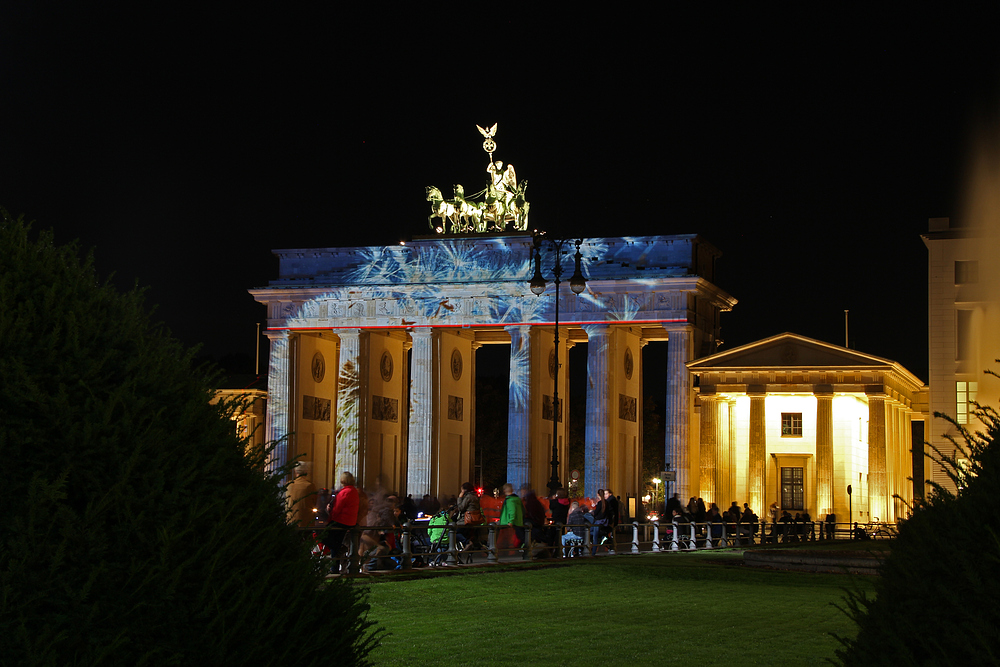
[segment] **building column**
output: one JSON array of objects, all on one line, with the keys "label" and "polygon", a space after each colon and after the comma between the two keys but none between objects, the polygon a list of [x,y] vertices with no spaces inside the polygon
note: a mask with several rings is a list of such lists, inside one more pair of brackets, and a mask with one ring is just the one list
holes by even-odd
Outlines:
[{"label": "building column", "polygon": [[336,439],[334,478],[338,480],[340,472],[348,471],[354,474],[360,484],[364,478],[360,465],[363,460],[359,453],[363,445],[366,426],[367,384],[367,374],[366,334],[359,329],[343,329],[337,331],[339,342]]},{"label": "building column", "polygon": [[532,327],[526,325],[504,327],[511,336],[508,423],[507,481],[517,490],[522,484],[531,482],[530,470],[531,398],[533,391],[530,336]]},{"label": "building column", "polygon": [[699,462],[700,474],[700,487],[699,496],[703,498],[707,505],[713,502],[719,503],[718,492],[721,484],[717,484],[717,474],[720,470],[721,459],[719,431],[720,413],[720,401],[715,392],[715,387],[702,387],[700,394],[701,407],[700,414],[700,458]]},{"label": "building column", "polygon": [[667,326],[668,334],[667,375],[665,433],[665,460],[669,470],[676,471],[676,482],[674,488],[684,503],[693,491],[690,481],[689,446],[689,426],[691,410],[691,383],[686,363],[692,359],[692,335],[691,328],[688,324],[675,327]]},{"label": "building column", "polygon": [[434,348],[436,336],[432,327],[420,327],[412,330],[410,334],[412,339],[410,411],[408,426],[407,471],[407,493],[419,498],[432,492],[433,449],[434,433],[434,389],[436,372]]},{"label": "building column", "polygon": [[482,343],[473,341],[471,345],[471,351],[468,371],[471,375],[471,386],[469,416],[470,421],[469,428],[470,439],[469,448],[471,455],[471,459],[469,463],[467,479],[475,485],[479,485],[480,480],[475,473],[477,465],[478,450],[476,440],[476,386],[477,370],[476,361],[478,348],[482,347]]},{"label": "building column", "polygon": [[765,410],[766,387],[762,385],[750,385],[747,392],[750,398],[750,421],[749,442],[748,485],[749,503],[754,512],[764,518],[766,510],[766,481],[765,477],[766,467],[765,462],[766,448]]},{"label": "building column", "polygon": [[815,520],[819,520],[828,514],[834,512],[834,467],[833,422],[832,409],[833,395],[832,386],[824,385],[815,389],[814,394],[817,402],[816,415],[816,494],[817,504]]},{"label": "building column", "polygon": [[268,395],[265,419],[265,444],[274,444],[265,466],[267,474],[273,474],[287,462],[287,440],[291,405],[290,400],[290,338],[288,330],[268,331],[264,333],[269,338],[270,346],[268,369]]},{"label": "building column", "polygon": [[886,455],[886,410],[885,395],[880,391],[874,391],[870,392],[866,390],[869,409],[868,451],[868,501],[869,520],[874,521],[876,516],[883,521],[887,520],[888,498]]},{"label": "building column", "polygon": [[611,387],[609,356],[610,352],[610,327],[605,324],[590,324],[582,326],[588,337],[588,348],[587,371],[588,375],[585,436],[585,496],[592,497],[596,495],[597,489],[606,487],[608,483],[607,470],[608,463],[607,459],[610,433],[609,394]]}]

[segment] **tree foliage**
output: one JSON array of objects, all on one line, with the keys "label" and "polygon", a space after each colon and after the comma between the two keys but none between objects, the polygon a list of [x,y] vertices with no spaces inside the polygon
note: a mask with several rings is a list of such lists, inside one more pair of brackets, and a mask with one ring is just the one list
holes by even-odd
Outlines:
[{"label": "tree foliage", "polygon": [[366,656],[376,638],[361,595],[345,583],[323,586],[323,576],[294,529],[287,525],[278,482],[259,473],[259,462],[246,455],[227,418],[235,405],[210,406],[212,375],[192,368],[192,355],[151,320],[138,289],[123,295],[97,277],[91,255],[82,259],[76,245],[55,246],[51,232],[38,233],[2,210],[0,220],[0,464],[4,473],[0,500],[0,663],[24,665],[131,664],[367,664]]},{"label": "tree foliage", "polygon": [[1000,664],[1000,556],[1000,514],[996,507],[1000,494],[1000,416],[994,408],[978,405],[974,412],[984,429],[973,432],[942,415],[958,429],[959,438],[949,438],[956,448],[953,454],[936,449],[933,458],[942,464],[958,492],[933,484],[928,500],[913,509],[911,517],[902,523],[872,595],[852,591],[846,598],[846,611],[858,625],[858,636],[852,640],[840,639],[843,646],[837,655],[846,665],[957,665]]}]

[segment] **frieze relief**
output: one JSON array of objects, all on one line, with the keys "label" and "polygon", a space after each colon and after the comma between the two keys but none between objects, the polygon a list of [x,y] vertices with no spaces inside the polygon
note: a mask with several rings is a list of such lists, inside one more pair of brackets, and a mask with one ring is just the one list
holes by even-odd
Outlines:
[{"label": "frieze relief", "polygon": [[[445,324],[462,324],[466,325],[547,322],[553,319],[555,303],[550,292],[544,299],[528,294],[508,294],[494,295],[470,294],[454,295],[413,293],[408,290],[394,290],[388,294],[374,294],[367,298],[358,298],[356,291],[350,295],[325,294],[306,301],[274,301],[269,304],[271,325],[328,327],[403,326]],[[684,292],[650,292],[642,289],[631,292],[604,293],[591,291],[578,296],[567,293],[560,295],[560,317],[568,323],[578,320],[628,321],[674,316],[687,301],[688,294]]]}]

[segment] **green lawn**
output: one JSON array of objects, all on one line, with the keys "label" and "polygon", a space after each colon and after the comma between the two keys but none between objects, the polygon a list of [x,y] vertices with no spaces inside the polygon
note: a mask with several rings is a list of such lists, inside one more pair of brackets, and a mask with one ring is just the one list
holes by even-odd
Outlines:
[{"label": "green lawn", "polygon": [[370,583],[371,617],[390,631],[373,654],[376,665],[585,665],[599,658],[601,667],[670,664],[705,665],[784,665],[821,664],[839,645],[828,633],[851,635],[855,631],[849,620],[830,603],[840,603],[844,588],[855,582],[868,587],[868,579],[843,575],[769,571],[742,567],[741,551],[608,557],[575,561],[567,566],[466,570],[449,576],[404,580],[387,577]]}]

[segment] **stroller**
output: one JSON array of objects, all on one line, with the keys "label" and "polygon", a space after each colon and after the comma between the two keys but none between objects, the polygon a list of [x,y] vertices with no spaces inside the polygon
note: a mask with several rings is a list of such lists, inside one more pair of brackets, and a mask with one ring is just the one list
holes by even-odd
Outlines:
[{"label": "stroller", "polygon": [[442,510],[430,519],[428,526],[429,552],[434,557],[428,556],[428,564],[432,566],[438,566],[447,564],[447,554],[449,547],[449,531],[446,526],[450,521],[450,516],[448,510]]}]

